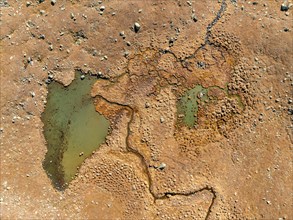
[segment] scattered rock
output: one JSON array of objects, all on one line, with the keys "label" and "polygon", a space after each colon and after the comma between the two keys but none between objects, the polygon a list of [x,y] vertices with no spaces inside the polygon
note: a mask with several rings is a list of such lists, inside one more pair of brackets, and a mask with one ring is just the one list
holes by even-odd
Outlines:
[{"label": "scattered rock", "polygon": [[198,19],[194,13],[193,13],[191,17],[194,22],[197,22],[198,20]]},{"label": "scattered rock", "polygon": [[165,122],[165,119],[162,117],[160,117],[160,122],[163,123]]},{"label": "scattered rock", "polygon": [[55,6],[54,5],[56,4],[57,0],[51,0],[51,5]]},{"label": "scattered rock", "polygon": [[80,78],[82,80],[86,79],[85,78],[85,75],[81,75]]},{"label": "scattered rock", "polygon": [[100,9],[100,11],[104,11],[105,10],[105,6],[101,6]]},{"label": "scattered rock", "polygon": [[44,34],[40,34],[39,37],[39,39],[43,39],[44,40],[45,39],[45,35]]},{"label": "scattered rock", "polygon": [[54,48],[52,44],[50,44],[48,48],[51,52]]},{"label": "scattered rock", "polygon": [[288,11],[289,9],[289,5],[285,3],[284,2],[281,6],[281,11]]},{"label": "scattered rock", "polygon": [[45,82],[47,84],[49,84],[53,81],[50,79],[46,79]]},{"label": "scattered rock", "polygon": [[140,29],[141,27],[139,23],[135,22],[134,25],[134,30],[136,34]]},{"label": "scattered rock", "polygon": [[145,104],[145,108],[149,108],[150,107],[150,103],[146,102]]},{"label": "scattered rock", "polygon": [[80,152],[79,155],[80,157],[84,155],[84,152]]},{"label": "scattered rock", "polygon": [[35,97],[35,92],[30,92],[30,95],[33,97]]},{"label": "scattered rock", "polygon": [[124,57],[128,57],[129,56],[129,52],[127,51],[125,51],[123,55]]},{"label": "scattered rock", "polygon": [[45,14],[45,10],[40,10],[40,14],[43,15]]},{"label": "scattered rock", "polygon": [[165,163],[162,163],[156,168],[161,170],[165,169],[166,165]]}]

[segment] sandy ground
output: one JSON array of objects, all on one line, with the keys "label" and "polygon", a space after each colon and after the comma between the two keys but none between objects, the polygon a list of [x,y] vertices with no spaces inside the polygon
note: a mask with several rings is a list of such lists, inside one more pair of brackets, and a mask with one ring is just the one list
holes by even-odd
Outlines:
[{"label": "sandy ground", "polygon": [[[279,10],[283,1],[124,1],[77,1],[18,1],[1,0],[1,63],[1,95],[1,197],[1,219],[293,219],[292,110],[293,76],[292,7],[286,11]],[[45,81],[50,76],[68,86],[73,81],[75,69],[87,73],[100,74],[101,78],[94,86],[91,94],[95,98],[96,110],[106,116],[111,122],[111,130],[104,144],[84,162],[75,178],[66,190],[61,192],[54,188],[41,165],[47,149],[42,130],[43,124],[40,118],[46,103],[47,89]],[[199,102],[198,125],[190,129],[178,123],[176,104],[179,97],[188,89],[199,84],[209,89],[211,102]],[[140,26],[139,31],[133,27],[136,21]]]}]

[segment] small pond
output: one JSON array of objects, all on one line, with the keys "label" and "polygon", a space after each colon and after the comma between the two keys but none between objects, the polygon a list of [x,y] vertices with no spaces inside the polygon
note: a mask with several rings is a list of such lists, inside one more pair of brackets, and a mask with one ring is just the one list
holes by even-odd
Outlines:
[{"label": "small pond", "polygon": [[47,103],[44,111],[42,115],[42,120],[44,124],[44,134],[47,144],[48,150],[43,163],[43,166],[56,188],[61,189],[65,188],[74,177],[77,172],[79,167],[87,157],[91,155],[93,151],[97,149],[100,144],[104,142],[107,135],[110,124],[108,120],[103,116],[96,112],[90,92],[93,85],[98,79],[88,75],[82,80],[79,73],[77,72],[74,80],[69,86],[65,87],[61,84],[54,81],[48,85],[48,90]]},{"label": "small pond", "polygon": [[197,120],[198,105],[198,101],[200,100],[204,101],[208,99],[208,90],[204,88],[200,85],[196,85],[195,87],[185,92],[179,101],[177,105],[177,109],[179,118],[180,121],[187,126],[191,128],[192,127],[196,124]]}]

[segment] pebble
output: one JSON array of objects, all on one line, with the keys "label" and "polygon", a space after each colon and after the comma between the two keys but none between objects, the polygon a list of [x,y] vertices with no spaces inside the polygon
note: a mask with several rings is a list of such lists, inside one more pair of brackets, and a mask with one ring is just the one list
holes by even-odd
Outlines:
[{"label": "pebble", "polygon": [[195,23],[196,21],[197,23],[198,19],[194,13],[193,15],[192,13],[191,18]]},{"label": "pebble", "polygon": [[29,7],[31,4],[31,2],[26,2],[26,6]]},{"label": "pebble", "polygon": [[48,48],[51,52],[53,49],[53,45],[51,43]]},{"label": "pebble", "polygon": [[46,84],[50,84],[51,83],[51,79],[46,79],[45,82]]},{"label": "pebble", "polygon": [[125,35],[124,31],[122,31],[118,34],[123,37],[124,35],[125,37]]},{"label": "pebble", "polygon": [[34,97],[35,97],[35,92],[30,92],[31,96]]},{"label": "pebble", "polygon": [[85,78],[85,75],[81,75],[80,78],[82,80],[86,79]]},{"label": "pebble", "polygon": [[39,37],[39,39],[45,39],[45,35],[43,34],[42,33]]},{"label": "pebble", "polygon": [[82,152],[78,155],[81,156],[85,155],[84,154],[84,152]]},{"label": "pebble", "polygon": [[150,107],[150,103],[146,102],[145,104],[145,108],[149,108]]},{"label": "pebble", "polygon": [[128,57],[129,56],[129,52],[127,51],[125,51],[123,55],[125,56],[123,57]]},{"label": "pebble", "polygon": [[51,5],[55,5],[57,1],[58,0],[51,0]]},{"label": "pebble", "polygon": [[160,122],[163,123],[164,123],[165,119],[162,117],[160,117]]},{"label": "pebble", "polygon": [[75,19],[75,15],[72,13],[71,12],[70,17],[71,19]]},{"label": "pebble", "polygon": [[288,11],[289,10],[289,6],[287,4],[283,3],[281,6],[281,11]]},{"label": "pebble", "polygon": [[104,11],[105,10],[105,6],[101,6],[100,9],[100,11]]},{"label": "pebble", "polygon": [[136,34],[140,29],[141,27],[139,23],[135,22],[134,25],[134,30]]},{"label": "pebble", "polygon": [[40,14],[43,15],[45,14],[45,10],[40,10]]},{"label": "pebble", "polygon": [[165,163],[161,163],[157,168],[161,170],[163,170],[166,166],[166,164]]},{"label": "pebble", "polygon": [[126,43],[127,46],[131,46],[131,44],[128,40]]}]

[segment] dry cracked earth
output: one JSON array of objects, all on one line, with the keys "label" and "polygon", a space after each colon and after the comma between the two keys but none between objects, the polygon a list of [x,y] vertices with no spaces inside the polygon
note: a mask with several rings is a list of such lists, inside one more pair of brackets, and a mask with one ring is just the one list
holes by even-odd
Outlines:
[{"label": "dry cracked earth", "polygon": [[[292,162],[293,80],[292,3],[278,0],[266,1],[227,0],[159,1],[86,0],[56,1],[45,0],[35,1],[1,0],[1,9],[1,60],[0,64],[1,100],[1,194],[0,198],[1,219],[273,219],[293,219],[293,167]],[[74,179],[65,190],[60,191],[54,188],[42,165],[47,150],[41,115],[46,105],[48,77],[67,86],[73,81],[76,70],[99,76],[91,91],[97,111],[112,122],[105,142],[84,161]],[[177,112],[177,104],[184,92],[199,84],[208,89],[209,102],[198,100],[197,124],[191,128],[183,125]]]}]

